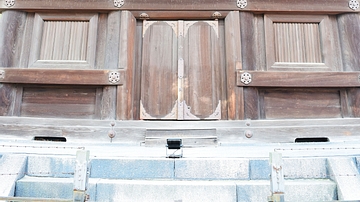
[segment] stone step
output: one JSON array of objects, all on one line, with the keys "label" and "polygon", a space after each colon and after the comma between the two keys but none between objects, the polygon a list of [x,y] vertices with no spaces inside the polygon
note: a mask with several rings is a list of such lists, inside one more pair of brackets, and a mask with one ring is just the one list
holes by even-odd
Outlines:
[{"label": "stone step", "polygon": [[[122,180],[108,179],[90,178],[88,192],[91,201],[174,201],[224,201],[228,202],[235,201],[247,201],[251,202],[266,201],[270,193],[270,183],[266,180],[215,180],[217,181],[201,180],[196,181],[190,180]],[[26,176],[16,182],[16,197],[60,198],[67,199],[72,199],[72,188],[73,179],[66,178],[34,177]],[[285,201],[331,201],[337,199],[336,192],[336,183],[327,179],[311,179],[306,180],[285,180]]]},{"label": "stone step", "polygon": [[[270,170],[267,159],[262,159],[256,158],[252,159],[246,158],[183,158],[179,159],[159,158],[92,158],[90,162],[91,166],[90,175],[91,178],[122,179],[166,179],[189,180],[269,180]],[[70,156],[52,155],[54,156],[38,155],[29,155],[27,163],[27,175],[38,177],[72,177],[75,166],[75,158]],[[330,177],[327,174],[327,158],[284,158],[284,171],[285,179],[325,179]]]}]

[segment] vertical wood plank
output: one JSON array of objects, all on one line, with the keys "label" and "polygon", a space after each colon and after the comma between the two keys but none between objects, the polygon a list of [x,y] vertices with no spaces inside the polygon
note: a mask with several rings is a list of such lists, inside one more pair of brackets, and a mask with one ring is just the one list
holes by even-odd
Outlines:
[{"label": "vertical wood plank", "polygon": [[23,35],[26,19],[26,13],[18,11],[9,11],[11,10],[2,12],[2,21],[0,29],[0,67],[12,67],[18,64],[19,59],[21,50],[21,39]]},{"label": "vertical wood plank", "polygon": [[[360,34],[360,14],[356,13],[346,14],[339,15],[337,21],[338,21],[339,35],[342,53],[343,65],[343,71],[360,71],[360,57],[359,59],[360,51],[360,37],[358,37]],[[360,117],[360,90],[357,88],[353,88],[348,90],[347,91],[347,99],[350,109],[349,115],[352,117]]]},{"label": "vertical wood plank", "polygon": [[12,98],[13,102],[11,104],[9,113],[7,114],[10,116],[20,116],[21,112],[22,97],[23,93],[23,87],[21,86],[15,86],[13,91],[12,94],[11,100]]},{"label": "vertical wood plank", "polygon": [[[105,62],[105,57],[107,57],[108,53],[110,54],[108,49],[107,51],[107,49],[109,42],[107,41],[108,37],[107,38],[109,30],[108,29],[108,14],[99,14],[99,17],[98,22],[99,20],[97,35],[96,54],[96,58],[95,69],[106,69]],[[118,60],[116,59],[115,61],[117,62]]]},{"label": "vertical wood plank", "polygon": [[[18,11],[4,11],[0,19],[1,20],[0,27],[0,67],[11,67],[19,65],[19,59],[21,55],[21,51],[22,39],[26,22],[26,13]],[[0,116],[8,115],[12,115],[14,110],[16,94],[16,88],[12,85],[4,84],[0,84]]]},{"label": "vertical wood plank", "polygon": [[[242,53],[243,62],[242,60],[243,69],[248,70],[257,70],[261,68],[257,61],[258,56],[256,51],[259,51],[261,44],[257,44],[256,39],[261,37],[260,32],[262,32],[256,29],[255,21],[255,17],[252,13],[242,12],[241,11],[240,16],[241,29]],[[244,89],[244,119],[260,119],[259,100],[258,90],[255,88],[248,87]],[[256,34],[260,34],[258,36],[254,35],[254,30],[257,30]],[[256,22],[259,22],[258,18]],[[262,56],[261,54],[258,55]]]},{"label": "vertical wood plank", "polygon": [[[107,27],[105,28],[106,32],[106,40],[105,44],[106,48],[105,53],[104,64],[99,66],[98,68],[102,67],[105,69],[117,69],[119,62],[118,56],[119,57],[120,24],[121,16],[121,11],[112,11],[107,16]],[[101,119],[110,120],[116,118],[116,98],[117,86],[107,86],[103,88],[103,91],[101,109]],[[105,21],[104,16],[99,16],[100,23]],[[98,32],[102,32],[101,28],[104,25],[100,25]]]},{"label": "vertical wood plank", "polygon": [[140,118],[140,109],[141,89],[141,68],[138,67],[141,67],[142,57],[142,43],[143,45],[142,38],[142,21],[138,21],[136,27],[135,54],[135,61],[134,76],[134,89],[133,93],[134,97],[133,106],[133,119],[135,120],[139,120]]},{"label": "vertical wood plank", "polygon": [[227,113],[228,115],[228,119],[231,120],[244,119],[244,109],[243,88],[236,87],[236,76],[235,71],[242,68],[241,47],[242,46],[240,36],[240,20],[238,11],[234,11],[229,13],[225,19],[225,33],[226,61],[227,83],[227,91],[228,109]]},{"label": "vertical wood plank", "polygon": [[134,16],[128,11],[122,11],[121,14],[120,37],[120,41],[119,62],[118,68],[122,69],[126,69],[126,80],[123,86],[117,86],[117,105],[116,109],[117,119],[127,119],[125,120],[133,119],[132,113],[133,107],[133,92],[134,74],[133,76],[135,65],[135,42],[136,24],[136,20]]},{"label": "vertical wood plank", "polygon": [[339,94],[340,92],[340,101],[341,113],[343,118],[347,117],[351,117],[353,116],[350,108],[348,96],[347,91],[346,89],[340,89]]}]

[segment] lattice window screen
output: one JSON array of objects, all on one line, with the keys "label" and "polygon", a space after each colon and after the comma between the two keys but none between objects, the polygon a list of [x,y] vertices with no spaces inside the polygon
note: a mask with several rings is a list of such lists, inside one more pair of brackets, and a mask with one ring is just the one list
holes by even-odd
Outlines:
[{"label": "lattice window screen", "polygon": [[274,30],[275,42],[275,62],[285,62],[308,63],[322,63],[321,51],[321,47],[319,27],[319,23],[274,23],[273,26]]},{"label": "lattice window screen", "polygon": [[89,21],[44,21],[44,25],[42,39],[40,54],[40,60],[86,60],[88,42],[89,26]]}]

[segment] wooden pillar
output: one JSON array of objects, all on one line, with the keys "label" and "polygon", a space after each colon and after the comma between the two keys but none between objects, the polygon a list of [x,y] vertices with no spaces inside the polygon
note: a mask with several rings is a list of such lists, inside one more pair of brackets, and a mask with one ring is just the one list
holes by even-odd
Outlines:
[{"label": "wooden pillar", "polygon": [[117,100],[116,115],[117,119],[125,120],[129,120],[133,119],[133,115],[134,103],[134,91],[133,93],[134,85],[133,75],[135,66],[135,49],[136,27],[136,20],[134,16],[128,11],[122,11],[121,15],[120,38],[119,44],[120,42],[119,57],[119,61],[118,68],[126,70],[124,85],[117,87]]},{"label": "wooden pillar", "polygon": [[[119,55],[120,28],[121,15],[121,11],[113,11],[108,14],[107,24],[106,31],[107,32],[106,43],[104,69],[118,69]],[[111,120],[116,118],[116,98],[117,86],[105,86],[103,89],[101,115],[101,119],[106,120]]]},{"label": "wooden pillar", "polygon": [[[17,11],[4,11],[0,19],[1,23],[0,24],[0,67],[17,67],[19,62],[19,58],[21,54],[21,42],[23,39],[23,35],[26,19],[26,13]],[[10,115],[14,115],[14,109],[16,93],[16,89],[13,85],[5,84],[0,84],[0,116]]]},{"label": "wooden pillar", "polygon": [[240,26],[239,11],[233,11],[228,14],[225,20],[225,27],[226,61],[227,82],[228,118],[230,120],[235,120],[244,119],[244,106],[243,91],[243,87],[236,87],[236,70],[242,70],[241,46],[242,46],[240,38]]},{"label": "wooden pillar", "polygon": [[[360,32],[360,13],[352,13],[350,14],[343,14],[338,16],[338,21],[339,33],[341,44],[342,55],[344,71],[360,71],[360,36],[359,38]],[[347,96],[349,108],[350,109],[348,113],[350,117],[360,117],[360,88],[352,88],[347,90]]]}]

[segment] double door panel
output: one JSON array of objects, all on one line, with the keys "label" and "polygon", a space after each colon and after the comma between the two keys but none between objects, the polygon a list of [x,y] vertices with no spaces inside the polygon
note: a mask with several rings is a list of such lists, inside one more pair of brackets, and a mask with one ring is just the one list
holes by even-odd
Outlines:
[{"label": "double door panel", "polygon": [[220,47],[218,21],[143,21],[143,28],[142,67],[141,82],[140,119],[169,119],[173,120],[202,119],[221,119],[221,96],[224,71],[220,56]]}]

